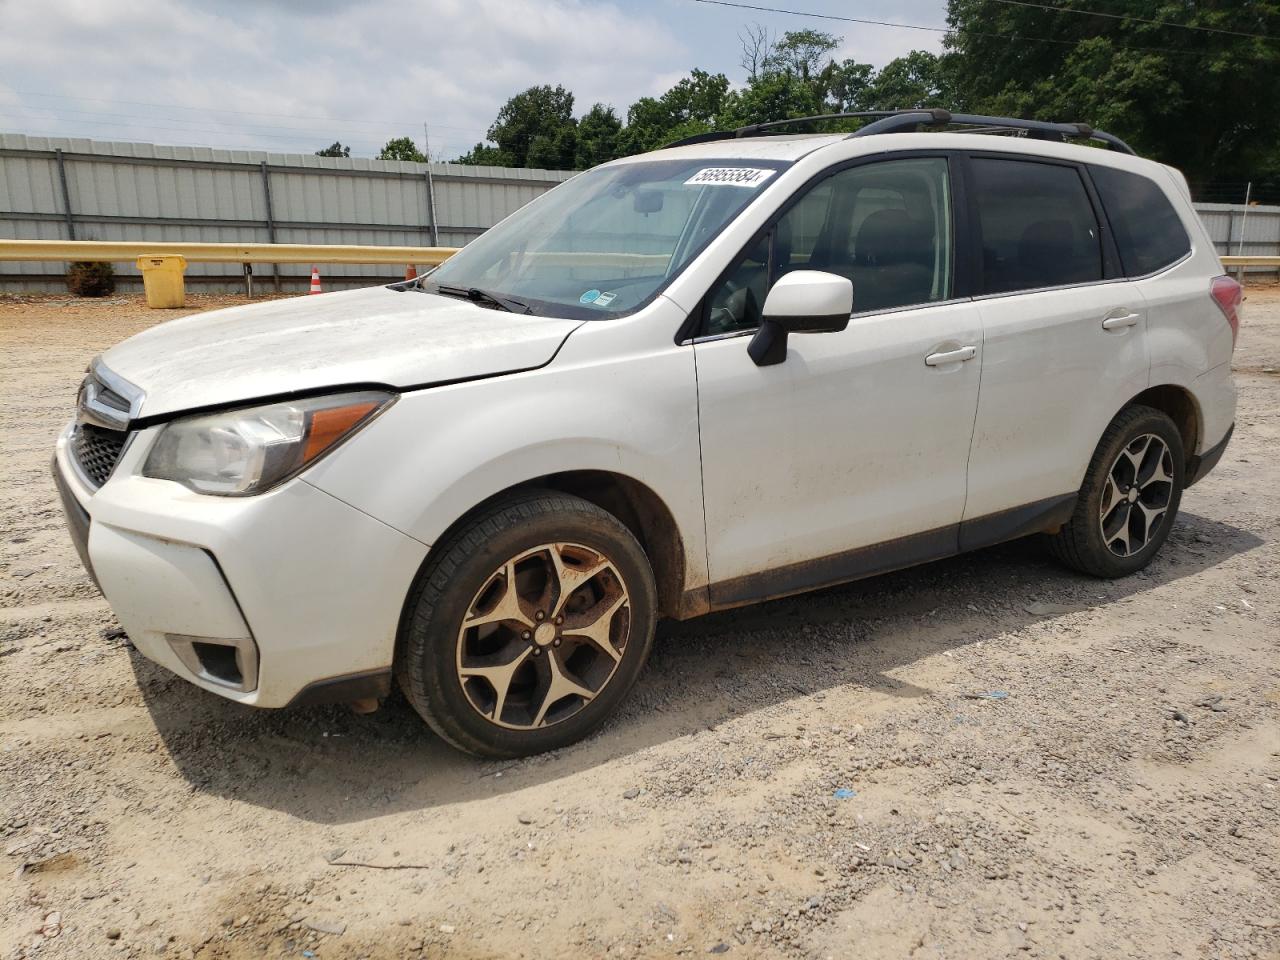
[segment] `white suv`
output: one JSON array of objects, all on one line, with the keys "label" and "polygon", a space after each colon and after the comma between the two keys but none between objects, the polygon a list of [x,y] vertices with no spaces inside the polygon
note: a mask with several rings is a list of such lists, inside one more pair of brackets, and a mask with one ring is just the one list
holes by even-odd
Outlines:
[{"label": "white suv", "polygon": [[259,707],[386,696],[394,680],[441,737],[476,754],[510,757],[558,747],[584,736],[614,711],[642,670],[659,617],[684,618],[866,576],[1039,532],[1065,563],[1095,576],[1120,577],[1146,566],[1168,535],[1183,490],[1216,465],[1233,430],[1235,394],[1230,367],[1242,290],[1223,271],[1178,173],[1087,127],[915,111],[884,116],[854,134],[770,135],[759,126],[607,164],[579,175],[522,209],[417,282],[235,308],[160,324],[96,358],[79,396],[78,417],[57,440],[55,472],[79,552],[140,652],[202,688]]}]

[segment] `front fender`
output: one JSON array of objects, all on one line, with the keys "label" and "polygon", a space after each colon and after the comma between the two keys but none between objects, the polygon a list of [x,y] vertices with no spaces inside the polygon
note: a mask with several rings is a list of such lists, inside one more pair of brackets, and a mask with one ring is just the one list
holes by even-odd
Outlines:
[{"label": "front fender", "polygon": [[691,347],[667,345],[591,362],[557,364],[527,373],[427,389],[406,394],[381,417],[306,475],[309,482],[423,543],[433,545],[452,524],[478,504],[501,491],[551,473],[586,470],[620,473],[645,485],[667,504],[683,540],[687,557],[685,590],[706,583],[705,551],[695,376]]}]

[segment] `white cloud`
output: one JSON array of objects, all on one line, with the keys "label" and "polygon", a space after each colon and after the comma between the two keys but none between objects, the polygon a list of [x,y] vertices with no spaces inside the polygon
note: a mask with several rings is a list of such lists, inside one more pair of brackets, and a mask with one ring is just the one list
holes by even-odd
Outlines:
[{"label": "white cloud", "polygon": [[[671,28],[648,15],[588,0],[545,0],[536,4],[507,0],[369,0],[360,4],[233,2],[212,6],[181,0],[50,0],[46,3],[6,5],[5,30],[0,35],[0,129],[117,139],[264,147],[281,150],[316,149],[338,138],[367,155],[392,136],[422,137],[422,120],[433,127],[433,147],[453,156],[481,139],[499,107],[511,94],[537,83],[561,83],[576,94],[580,113],[598,99],[624,109],[638,95],[653,93],[655,76],[679,76],[690,55]],[[138,106],[138,102],[202,107],[206,112]],[[62,99],[38,94],[64,94],[78,99]],[[326,122],[317,116],[358,122]],[[24,105],[15,120],[14,102]]]},{"label": "white cloud", "polygon": [[[372,155],[391,136],[422,137],[422,121],[431,123],[433,151],[454,157],[481,139],[505,99],[533,84],[561,83],[575,94],[579,114],[600,100],[623,112],[639,96],[659,94],[696,65],[740,81],[738,32],[757,18],[776,32],[811,27],[836,33],[843,41],[839,53],[879,65],[914,48],[938,49],[938,34],[751,13],[679,0],[211,0],[0,0],[4,13],[0,42],[0,130],[166,143],[187,143],[310,152],[339,138],[359,155]],[[865,0],[857,16],[941,25],[941,0]],[[846,15],[846,4],[812,0],[809,5]]]}]

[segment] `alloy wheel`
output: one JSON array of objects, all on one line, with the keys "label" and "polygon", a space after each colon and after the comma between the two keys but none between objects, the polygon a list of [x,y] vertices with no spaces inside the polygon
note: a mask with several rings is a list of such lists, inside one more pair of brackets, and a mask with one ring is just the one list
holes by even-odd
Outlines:
[{"label": "alloy wheel", "polygon": [[1099,520],[1103,541],[1110,552],[1119,557],[1129,557],[1141,551],[1151,540],[1165,519],[1173,495],[1174,475],[1172,455],[1166,442],[1154,434],[1143,434],[1126,445],[1110,468],[1102,492]]},{"label": "alloy wheel", "polygon": [[534,729],[554,725],[576,714],[601,693],[614,676],[626,650],[631,621],[629,592],[615,564],[600,552],[579,544],[559,542],[536,546],[508,560],[489,577],[470,602],[458,633],[456,659],[457,677],[471,706],[490,722],[508,729]]}]

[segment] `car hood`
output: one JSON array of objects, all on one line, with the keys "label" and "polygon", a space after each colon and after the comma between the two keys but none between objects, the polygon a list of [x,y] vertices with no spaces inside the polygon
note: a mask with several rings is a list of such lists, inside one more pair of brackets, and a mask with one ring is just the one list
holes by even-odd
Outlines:
[{"label": "car hood", "polygon": [[380,384],[404,388],[534,369],[549,362],[567,337],[582,321],[531,316],[484,308],[470,302],[417,291],[376,287],[234,307],[164,322],[117,345],[101,355],[101,364],[145,393],[137,417],[147,418],[206,407],[333,387]]}]

